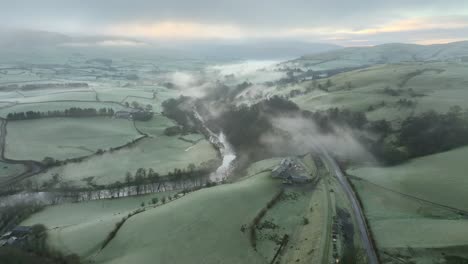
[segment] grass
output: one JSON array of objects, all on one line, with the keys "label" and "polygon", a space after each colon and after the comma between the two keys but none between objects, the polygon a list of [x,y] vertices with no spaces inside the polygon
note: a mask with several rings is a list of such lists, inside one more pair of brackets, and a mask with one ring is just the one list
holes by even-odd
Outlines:
[{"label": "grass", "polygon": [[25,225],[40,223],[46,225],[49,233],[48,244],[65,253],[75,253],[95,263],[237,263],[263,263],[264,261],[250,246],[247,233],[240,232],[241,225],[249,223],[260,209],[273,197],[278,190],[280,183],[270,178],[268,174],[262,174],[239,182],[200,190],[162,206],[150,209],[127,220],[115,237],[102,251],[98,252],[100,244],[117,222],[130,212],[138,208],[142,201],[148,202],[153,197],[167,195],[163,193],[137,197],[50,206],[20,224]]},{"label": "grass", "polygon": [[45,225],[48,230],[48,244],[55,249],[67,254],[75,253],[84,258],[89,256],[100,248],[102,242],[114,226],[116,222],[120,221],[126,215],[134,210],[141,208],[141,203],[149,204],[152,198],[157,197],[160,201],[162,197],[174,194],[171,192],[167,192],[135,197],[131,197],[93,201],[77,203],[69,203],[51,206],[47,207],[42,211],[25,220],[21,225],[32,225],[40,223]]},{"label": "grass", "polygon": [[[315,230],[322,227],[313,226],[318,223],[309,223],[305,224],[304,218],[314,218],[309,213],[309,209],[312,192],[309,188],[292,187],[287,189],[278,203],[271,208],[262,219],[259,225],[260,229],[256,230],[258,239],[257,246],[259,253],[264,257],[266,261],[271,261],[279,247],[279,242],[286,233],[293,242],[287,247],[288,255],[299,255],[289,251],[296,251],[301,243],[308,243],[308,239],[313,240],[313,235],[306,240],[304,237],[300,237],[300,233],[310,231],[313,233],[318,233]],[[269,228],[267,223],[272,223],[277,226],[274,228]],[[296,245],[294,249],[289,248],[294,241]],[[322,214],[318,210],[315,214]]]},{"label": "grass", "polygon": [[437,248],[464,245],[468,244],[468,220],[456,220],[434,219],[393,219],[391,220],[382,220],[374,223],[372,229],[376,240],[380,248],[389,248],[409,246],[413,248]]},{"label": "grass", "polygon": [[436,252],[445,252],[447,248],[462,246],[468,244],[468,219],[457,212],[441,205],[467,210],[466,202],[467,196],[465,191],[468,185],[465,173],[467,168],[464,161],[468,151],[468,147],[465,147],[442,153],[415,159],[401,165],[390,167],[367,167],[351,169],[347,172],[358,178],[353,178],[353,183],[363,203],[366,216],[370,222],[370,226],[380,252],[396,256],[403,255],[416,262],[423,261],[424,257],[418,251],[423,252],[425,256],[434,256]]},{"label": "grass", "polygon": [[[327,92],[317,90],[291,98],[296,103],[303,109],[312,111],[323,110],[334,107],[345,108],[356,111],[366,111],[369,119],[374,120],[384,119],[391,120],[396,120],[404,118],[413,113],[419,113],[430,110],[441,112],[447,112],[453,105],[458,105],[464,108],[468,108],[468,102],[464,99],[468,94],[468,90],[464,88],[468,85],[467,64],[463,64],[440,62],[433,62],[429,63],[414,63],[379,65],[364,69],[347,72],[330,77],[332,85]],[[313,84],[310,80],[299,85],[295,84],[278,91],[266,90],[265,93],[281,94],[288,91],[292,88],[302,90]],[[399,107],[396,103],[400,99],[408,99],[416,102],[416,107],[412,109]],[[391,96],[381,92],[387,87],[396,90],[403,91],[399,96]],[[409,89],[424,96],[420,97],[410,97]],[[387,104],[383,107],[377,107],[383,100]],[[318,83],[324,84],[327,80],[319,80]],[[374,106],[374,110],[368,111],[369,106]],[[349,83],[351,87],[347,88]]]},{"label": "grass", "polygon": [[139,168],[152,168],[162,175],[166,174],[176,168],[185,169],[188,165],[192,163],[199,166],[203,163],[217,158],[217,153],[210,143],[204,139],[194,144],[181,140],[176,136],[170,137],[163,135],[164,129],[171,121],[162,116],[155,116],[148,124],[141,122],[137,125],[142,131],[152,136],[142,140],[132,147],[123,149],[91,158],[80,163],[71,163],[61,167],[54,168],[44,173],[35,176],[35,180],[40,182],[48,180],[57,172],[63,181],[76,186],[81,186],[86,184],[83,179],[90,177],[94,177],[94,182],[98,184],[106,184],[118,181],[123,182],[127,171],[133,173]]},{"label": "grass", "polygon": [[270,159],[262,160],[251,164],[247,169],[246,172],[246,177],[254,176],[255,175],[262,172],[269,171],[273,170],[276,166],[278,166],[281,161],[284,158],[272,158]]},{"label": "grass", "polygon": [[60,160],[88,155],[92,154],[99,149],[107,149],[125,144],[140,136],[136,131],[131,121],[126,120],[101,117],[94,118],[51,118],[32,120],[9,122],[7,126],[6,149],[5,154],[7,158],[22,160],[28,159],[35,160],[41,160],[45,157],[52,157]]},{"label": "grass", "polygon": [[23,172],[26,170],[25,166],[24,166],[20,164],[9,164],[2,161],[0,161],[0,180],[5,177],[9,177],[21,174]]},{"label": "grass", "polygon": [[468,198],[468,194],[466,190],[468,187],[468,179],[465,174],[468,168],[465,161],[468,154],[468,146],[450,151],[414,159],[402,165],[384,168],[378,167],[366,167],[347,171],[353,175],[394,190],[434,202],[461,209],[468,210],[468,206],[465,202]]},{"label": "grass", "polygon": [[267,173],[235,183],[202,190],[153,210],[148,210],[129,219],[109,245],[94,258],[96,263],[198,263],[264,263],[264,261],[250,246],[247,233],[243,233],[240,229],[242,224],[248,224],[277,191],[279,183],[271,179]]},{"label": "grass", "polygon": [[20,92],[27,97],[18,97],[13,100],[19,103],[49,102],[47,101],[73,100],[78,100],[91,101],[95,100],[95,94],[92,90],[84,91],[74,91],[73,89],[69,90],[55,91],[54,92],[41,89],[33,92],[35,93],[29,94],[32,92]]}]

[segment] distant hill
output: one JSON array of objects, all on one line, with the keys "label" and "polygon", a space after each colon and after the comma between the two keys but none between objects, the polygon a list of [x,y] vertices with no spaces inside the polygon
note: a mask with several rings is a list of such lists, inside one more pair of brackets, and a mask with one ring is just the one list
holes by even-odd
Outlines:
[{"label": "distant hill", "polygon": [[26,30],[4,30],[0,32],[0,48],[26,48],[35,47],[54,46],[63,43],[70,42],[71,38],[66,35],[58,33],[44,31]]},{"label": "distant hill", "polygon": [[295,60],[288,62],[299,66],[320,69],[327,69],[353,67],[368,65],[406,62],[429,61],[468,61],[468,41],[445,44],[431,45],[401,44],[387,44],[370,47],[353,47],[340,49],[322,53],[303,56]]},{"label": "distant hill", "polygon": [[193,54],[204,56],[214,57],[228,59],[291,59],[306,54],[313,54],[331,51],[340,49],[343,47],[332,44],[324,43],[313,43],[297,41],[271,40],[253,40],[251,41],[196,41],[188,43],[172,43],[171,47],[177,49]]},{"label": "distant hill", "polygon": [[117,36],[107,36],[103,35],[89,36],[72,36],[54,32],[27,30],[0,30],[0,48],[5,49],[14,49],[19,52],[26,52],[32,49],[34,50],[46,48],[54,49],[58,47],[78,49],[98,47],[112,47],[117,48],[122,47],[142,49],[153,53],[166,54],[176,54],[183,57],[202,57],[218,59],[289,59],[296,58],[304,54],[312,54],[340,49],[341,47],[336,45],[324,43],[313,43],[297,41],[274,40],[249,40],[245,41],[227,40],[174,41],[169,41],[149,39],[143,40]]}]

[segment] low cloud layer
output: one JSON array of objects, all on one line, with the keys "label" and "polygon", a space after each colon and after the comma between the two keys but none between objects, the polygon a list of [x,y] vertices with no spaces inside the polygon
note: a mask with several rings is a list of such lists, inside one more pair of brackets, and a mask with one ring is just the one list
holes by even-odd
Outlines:
[{"label": "low cloud layer", "polygon": [[281,131],[287,135],[281,134],[281,135],[270,133],[263,135],[261,139],[263,144],[270,147],[273,152],[282,155],[286,154],[291,155],[305,154],[311,152],[319,152],[323,149],[336,156],[341,158],[364,161],[374,161],[373,157],[359,142],[355,137],[361,132],[354,131],[346,127],[334,126],[334,133],[328,133],[324,134],[320,132],[317,126],[311,120],[300,117],[280,117],[272,119],[272,123],[276,130]]},{"label": "low cloud layer", "polygon": [[23,0],[0,0],[0,17],[3,27],[29,28],[69,33],[99,35],[120,35],[130,37],[157,39],[245,39],[261,38],[294,39],[309,41],[331,42],[344,45],[368,45],[391,41],[396,42],[409,42],[430,43],[465,39],[468,28],[468,3],[464,0],[396,0],[392,1],[376,0],[293,0],[289,1],[273,0],[267,2],[257,1],[203,0],[199,1],[183,0],[164,1],[137,0],[133,1],[119,0],[103,0],[99,1],[85,0],[45,0],[41,1]]}]

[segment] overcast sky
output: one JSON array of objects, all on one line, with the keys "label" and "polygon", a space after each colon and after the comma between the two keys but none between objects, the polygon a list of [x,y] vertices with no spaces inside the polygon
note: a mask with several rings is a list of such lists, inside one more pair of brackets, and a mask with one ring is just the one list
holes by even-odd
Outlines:
[{"label": "overcast sky", "polygon": [[368,45],[391,42],[401,42],[427,44],[448,42],[468,39],[468,0],[263,0],[114,0],[0,0],[0,15],[1,27],[6,28],[37,29],[71,34],[88,35],[112,35],[146,39],[183,40],[214,39],[233,40],[256,39],[289,39],[316,42],[328,42],[347,46]]}]

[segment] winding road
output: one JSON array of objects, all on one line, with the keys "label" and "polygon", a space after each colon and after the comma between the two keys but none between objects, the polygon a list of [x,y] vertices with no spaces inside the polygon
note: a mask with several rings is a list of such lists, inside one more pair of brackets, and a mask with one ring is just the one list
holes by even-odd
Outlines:
[{"label": "winding road", "polygon": [[358,226],[361,240],[365,251],[368,258],[368,263],[373,264],[379,264],[379,260],[376,251],[376,249],[370,234],[369,228],[367,225],[363,211],[359,202],[352,188],[340,168],[336,162],[323,148],[321,151],[324,159],[328,164],[333,171],[335,175],[346,194],[351,204],[353,212],[355,216]]}]

